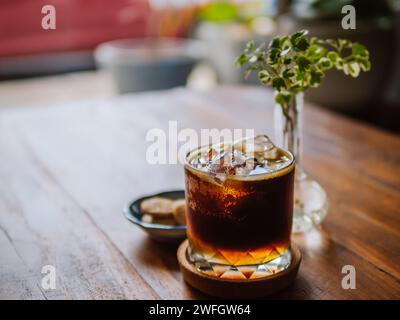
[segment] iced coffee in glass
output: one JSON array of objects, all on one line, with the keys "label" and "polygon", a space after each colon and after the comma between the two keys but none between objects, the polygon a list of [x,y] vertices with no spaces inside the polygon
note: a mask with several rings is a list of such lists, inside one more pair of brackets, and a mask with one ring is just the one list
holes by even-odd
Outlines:
[{"label": "iced coffee in glass", "polygon": [[261,135],[230,143],[204,146],[189,152],[186,157],[185,173],[189,248],[187,254],[189,259],[199,271],[217,277],[235,279],[252,279],[280,272],[289,266],[291,257],[289,249],[293,210],[294,166],[294,159],[291,153],[275,146],[267,136]]}]

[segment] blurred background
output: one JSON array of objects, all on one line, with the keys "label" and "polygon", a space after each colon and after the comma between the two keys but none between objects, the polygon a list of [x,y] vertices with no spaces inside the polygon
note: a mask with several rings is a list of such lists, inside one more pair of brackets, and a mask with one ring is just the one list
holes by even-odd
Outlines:
[{"label": "blurred background", "polygon": [[[221,84],[232,85],[244,84],[253,85],[258,84],[255,78],[244,81],[241,70],[235,67],[234,60],[248,40],[254,39],[258,42],[268,41],[277,34],[289,33],[301,29],[308,29],[310,34],[325,38],[337,38],[342,37],[361,42],[371,50],[372,71],[354,80],[334,71],[328,75],[319,89],[310,89],[305,98],[321,106],[394,132],[400,132],[400,0],[214,0],[51,0],[0,0],[0,107],[16,107],[106,97],[133,92],[166,89],[184,85],[201,90]],[[356,30],[345,30],[341,29],[342,7],[351,3],[356,9]],[[52,4],[56,10],[56,30],[43,30],[41,23],[43,17],[42,6]]]}]

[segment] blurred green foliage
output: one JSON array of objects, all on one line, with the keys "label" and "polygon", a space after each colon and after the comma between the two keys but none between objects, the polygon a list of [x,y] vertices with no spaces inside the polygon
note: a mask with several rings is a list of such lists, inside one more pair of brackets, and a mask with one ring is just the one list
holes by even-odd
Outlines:
[{"label": "blurred green foliage", "polygon": [[255,47],[254,42],[250,41],[246,46],[242,54],[237,57],[236,62],[239,66],[246,66],[246,77],[252,72],[258,72],[258,78],[263,85],[270,86],[275,90],[276,94],[275,98],[277,103],[286,108],[295,94],[299,92],[302,92],[311,87],[318,87],[326,73],[332,69],[342,70],[345,74],[356,78],[361,71],[369,71],[371,66],[370,63],[368,50],[362,44],[344,39],[331,39],[323,40],[315,37],[307,38],[308,30],[303,30],[289,35],[274,38],[268,45],[265,44]]}]

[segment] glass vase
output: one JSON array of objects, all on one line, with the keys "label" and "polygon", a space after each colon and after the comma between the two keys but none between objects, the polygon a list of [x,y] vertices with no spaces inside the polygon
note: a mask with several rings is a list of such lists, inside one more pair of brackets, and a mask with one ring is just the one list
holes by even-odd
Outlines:
[{"label": "glass vase", "polygon": [[297,93],[292,96],[289,103],[283,106],[276,104],[274,111],[275,142],[278,146],[288,150],[295,156],[296,162],[295,190],[294,195],[293,232],[305,232],[320,224],[327,214],[328,204],[327,196],[325,191],[318,182],[314,180],[305,173],[302,168],[302,147],[303,111],[304,97],[303,93]]}]

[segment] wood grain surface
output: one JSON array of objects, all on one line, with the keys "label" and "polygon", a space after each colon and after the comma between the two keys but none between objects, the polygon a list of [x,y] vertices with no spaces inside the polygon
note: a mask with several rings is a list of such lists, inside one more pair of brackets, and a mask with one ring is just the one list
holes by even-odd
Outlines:
[{"label": "wood grain surface", "polygon": [[[145,160],[146,149],[151,143],[146,140],[146,133],[153,128],[167,129],[169,121],[177,120],[179,128],[253,128],[257,131],[272,134],[272,94],[265,89],[248,87],[219,87],[211,91],[203,92],[180,88],[169,91],[138,94],[86,102],[38,107],[4,108],[0,109],[0,299],[193,299],[206,297],[183,282],[176,259],[177,246],[154,242],[140,229],[126,221],[121,212],[124,203],[138,196],[164,190],[183,188],[183,169],[181,165],[151,165]],[[400,137],[367,126],[307,104],[305,111],[305,127],[303,168],[324,186],[329,195],[330,207],[328,215],[321,228],[303,235],[296,235],[292,238],[301,248],[303,259],[298,276],[293,286],[272,298],[308,299],[400,299]],[[353,265],[357,271],[356,290],[344,290],[341,286],[343,265]],[[43,265],[56,266],[57,277],[55,290],[44,290],[41,285]]]}]

